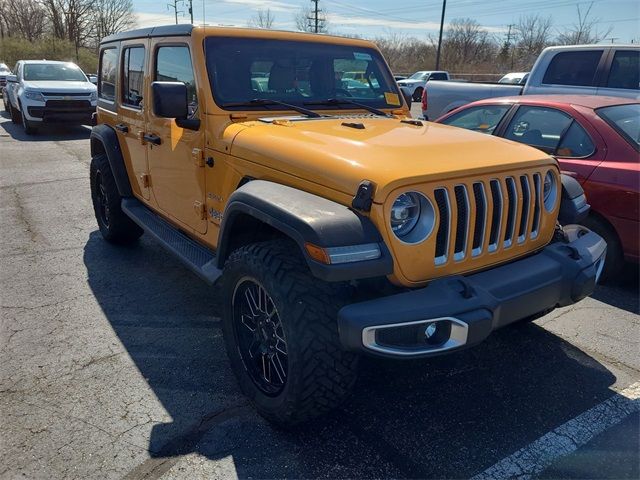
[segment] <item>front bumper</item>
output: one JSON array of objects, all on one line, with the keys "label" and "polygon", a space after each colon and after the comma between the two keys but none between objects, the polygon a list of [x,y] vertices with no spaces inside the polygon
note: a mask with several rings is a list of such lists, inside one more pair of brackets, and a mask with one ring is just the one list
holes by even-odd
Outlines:
[{"label": "front bumper", "polygon": [[48,123],[60,122],[76,124],[91,124],[92,119],[92,115],[96,110],[96,106],[89,100],[85,99],[63,100],[47,100],[44,104],[41,102],[35,102],[22,99],[21,104],[26,110],[26,117],[28,121]]},{"label": "front bumper", "polygon": [[600,236],[580,226],[567,226],[565,230],[565,240],[552,243],[534,255],[469,276],[454,276],[435,280],[424,288],[345,306],[338,313],[338,323],[341,342],[346,349],[375,355],[402,358],[425,357],[466,348],[482,341],[494,330],[519,320],[545,313],[555,308],[574,304],[592,293],[602,268],[607,245]]}]

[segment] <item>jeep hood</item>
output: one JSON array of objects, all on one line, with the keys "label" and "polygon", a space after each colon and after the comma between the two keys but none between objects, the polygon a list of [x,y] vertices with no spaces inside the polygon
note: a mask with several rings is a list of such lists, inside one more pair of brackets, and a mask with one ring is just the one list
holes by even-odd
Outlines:
[{"label": "jeep hood", "polygon": [[376,186],[374,201],[381,204],[393,188],[446,178],[469,177],[489,172],[500,172],[543,163],[554,164],[554,160],[542,152],[531,147],[484,134],[453,127],[425,122],[420,126],[403,123],[397,118],[371,117],[301,119],[245,122],[233,141],[230,154],[353,196],[362,180],[371,180]]}]

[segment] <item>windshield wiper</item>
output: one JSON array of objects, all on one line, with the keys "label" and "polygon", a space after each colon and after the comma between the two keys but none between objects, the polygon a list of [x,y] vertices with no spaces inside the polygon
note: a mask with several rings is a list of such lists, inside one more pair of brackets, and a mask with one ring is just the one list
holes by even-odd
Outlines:
[{"label": "windshield wiper", "polygon": [[332,98],[324,100],[316,101],[304,102],[304,105],[334,105],[339,107],[341,105],[352,105],[368,111],[375,114],[380,116],[391,117],[391,116],[383,111],[365,104],[344,98]]},{"label": "windshield wiper", "polygon": [[318,118],[323,116],[318,113],[309,109],[277,100],[265,99],[261,99],[257,98],[244,102],[237,102],[227,103],[220,105],[224,108],[229,107],[258,106],[263,106],[276,105],[285,107],[288,109],[296,111],[307,116],[311,118]]}]

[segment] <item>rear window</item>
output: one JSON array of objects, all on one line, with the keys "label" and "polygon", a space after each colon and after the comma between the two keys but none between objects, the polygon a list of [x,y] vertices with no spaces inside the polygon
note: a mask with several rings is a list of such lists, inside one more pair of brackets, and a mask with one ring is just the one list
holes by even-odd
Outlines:
[{"label": "rear window", "polygon": [[620,105],[601,108],[596,110],[596,113],[610,125],[636,149],[640,151],[640,104],[628,104],[626,105]]},{"label": "rear window", "polygon": [[110,48],[102,51],[100,60],[100,64],[98,92],[100,98],[109,101],[115,101],[115,89],[117,69],[117,50],[114,48]]},{"label": "rear window", "polygon": [[607,87],[612,88],[629,89],[636,90],[640,89],[640,51],[626,51],[622,50],[615,52],[608,78]]},{"label": "rear window", "polygon": [[543,84],[551,84],[581,86],[593,86],[595,75],[603,50],[591,50],[587,51],[576,51],[562,52],[555,55],[551,61],[543,79]]}]

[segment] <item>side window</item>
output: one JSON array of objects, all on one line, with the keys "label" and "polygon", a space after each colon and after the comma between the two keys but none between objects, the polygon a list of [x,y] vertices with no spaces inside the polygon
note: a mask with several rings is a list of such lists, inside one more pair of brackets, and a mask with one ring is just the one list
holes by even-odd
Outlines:
[{"label": "side window", "polygon": [[586,51],[576,51],[562,52],[555,55],[551,61],[542,81],[543,84],[552,84],[582,86],[593,86],[595,75],[603,50],[590,50]]},{"label": "side window", "polygon": [[451,116],[446,119],[442,123],[449,125],[489,134],[493,133],[496,127],[506,113],[511,107],[511,105],[495,105],[493,106],[485,106],[473,107]]},{"label": "side window", "polygon": [[612,88],[616,88],[638,90],[640,89],[640,51],[620,50],[615,52],[608,78],[607,87]]},{"label": "side window", "polygon": [[114,48],[109,48],[101,51],[98,89],[98,94],[101,99],[109,101],[115,101],[116,70],[117,68],[117,50]]},{"label": "side window", "polygon": [[550,108],[530,106],[520,106],[517,111],[506,130],[504,138],[533,146],[539,148],[548,153],[554,153],[558,145],[563,134],[572,122],[572,118],[568,115],[558,110]]},{"label": "side window", "polygon": [[447,80],[446,74],[442,73],[433,73],[429,78],[429,80]]},{"label": "side window", "polygon": [[121,100],[122,104],[136,108],[140,108],[143,100],[145,47],[130,47],[124,49],[123,54],[122,79],[121,85],[122,89],[122,96]]},{"label": "side window", "polygon": [[585,130],[575,121],[573,122],[562,138],[556,152],[555,152],[558,156],[567,158],[574,157],[588,157],[595,151],[595,147],[591,139]]},{"label": "side window", "polygon": [[155,67],[155,80],[160,81],[165,81],[182,82],[187,86],[189,118],[196,117],[198,105],[195,80],[189,48],[186,46],[161,46],[157,49]]}]

